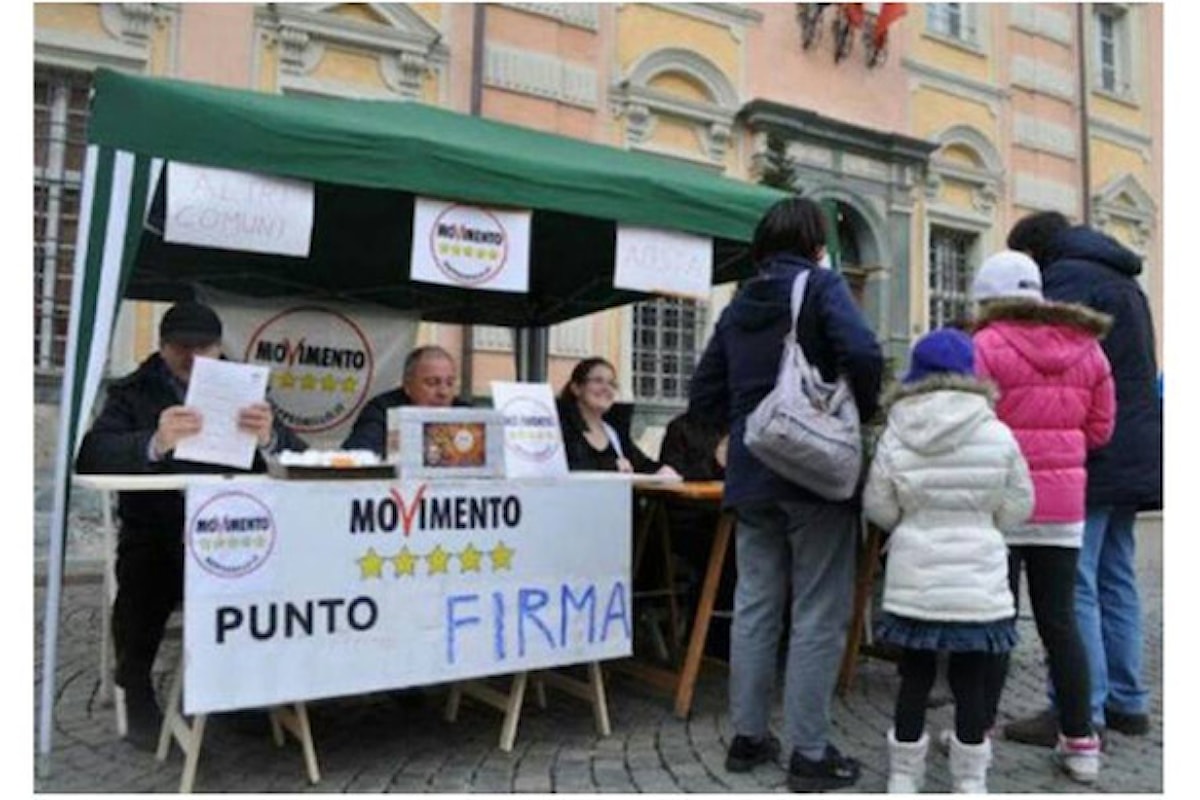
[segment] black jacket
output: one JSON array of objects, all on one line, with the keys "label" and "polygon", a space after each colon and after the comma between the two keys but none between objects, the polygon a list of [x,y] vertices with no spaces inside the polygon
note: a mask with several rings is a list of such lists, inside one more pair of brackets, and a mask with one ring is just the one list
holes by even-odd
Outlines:
[{"label": "black jacket", "polygon": [[[169,453],[153,464],[148,458],[149,443],[157,428],[162,411],[183,401],[171,381],[165,364],[157,353],[147,359],[132,373],[115,381],[109,386],[103,409],[84,438],[76,462],[76,472],[88,474],[225,473],[237,473],[243,471],[224,466],[177,460]],[[184,496],[178,491],[156,492],[120,492],[118,509],[123,535],[132,532],[181,532],[184,524]],[[287,449],[301,451],[308,447],[304,442],[276,419],[274,451]],[[262,472],[267,468],[260,453],[256,452],[251,472]]]},{"label": "black jacket", "polygon": [[[611,444],[599,452],[587,442],[585,435],[586,426],[575,402],[560,399],[556,402],[568,465],[570,471],[617,471],[618,454]],[[635,473],[654,473],[662,466],[650,458],[631,440],[628,421],[621,419],[623,408],[615,406],[603,419],[615,430],[625,458],[630,462]]]},{"label": "black jacket", "polygon": [[1117,241],[1084,225],[1064,231],[1053,243],[1043,271],[1043,291],[1046,299],[1083,304],[1113,317],[1112,331],[1100,342],[1111,365],[1117,400],[1117,422],[1109,445],[1090,452],[1088,463],[1087,502],[1089,506],[1130,505],[1143,509],[1159,509],[1162,505],[1162,404],[1156,386],[1158,374],[1153,323],[1147,299],[1135,279],[1142,270],[1141,259]]},{"label": "black jacket", "polygon": [[809,361],[829,382],[844,372],[854,394],[861,419],[866,423],[876,412],[883,368],[881,349],[854,302],[843,277],[795,256],[777,256],[761,266],[759,275],[745,284],[722,314],[691,380],[689,414],[715,425],[729,424],[730,436],[724,496],[725,507],[791,500],[826,501],[778,476],[750,453],[743,441],[746,418],[775,385],[785,337],[791,327],[790,306],[792,283],[800,270],[811,270],[799,314],[798,339]]},{"label": "black jacket", "polygon": [[[373,451],[382,458],[386,458],[387,422],[387,412],[391,408],[415,405],[402,387],[375,396],[363,408],[356,419],[351,431],[341,445],[344,450],[360,449]],[[470,404],[456,397],[451,404],[457,407],[469,407]]]},{"label": "black jacket", "polygon": [[684,413],[676,417],[667,425],[662,443],[660,456],[662,463],[671,466],[687,481],[718,481],[724,479],[726,469],[716,460],[716,449],[725,432],[718,426],[706,425]]}]

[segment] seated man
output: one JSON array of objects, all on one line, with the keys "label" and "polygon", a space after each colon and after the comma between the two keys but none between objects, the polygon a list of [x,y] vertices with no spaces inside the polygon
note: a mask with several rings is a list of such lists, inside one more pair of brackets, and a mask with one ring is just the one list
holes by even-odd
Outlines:
[{"label": "seated man", "polygon": [[380,394],[371,399],[359,414],[350,433],[342,444],[343,450],[360,449],[371,450],[381,457],[386,457],[387,413],[390,408],[408,406],[442,407],[471,405],[455,396],[457,366],[449,352],[437,345],[426,345],[412,350],[405,360],[401,387]]},{"label": "seated man", "polygon": [[[82,473],[238,472],[233,468],[176,460],[172,454],[179,440],[199,432],[205,424],[198,411],[183,405],[195,357],[220,357],[222,324],[213,309],[196,302],[182,302],[167,310],[159,329],[160,347],[131,374],[111,383],[101,412],[82,442],[75,467]],[[182,601],[184,565],[184,497],[181,491],[121,492],[117,501],[120,524],[116,570],[118,588],[111,617],[116,660],[115,682],[125,690],[128,725],[127,739],[137,748],[154,752],[162,719],[151,682],[151,671],[170,613]],[[259,445],[252,471],[265,471],[263,453],[305,449],[307,445],[274,419],[271,405],[262,401],[239,410],[238,427],[256,435]]]}]

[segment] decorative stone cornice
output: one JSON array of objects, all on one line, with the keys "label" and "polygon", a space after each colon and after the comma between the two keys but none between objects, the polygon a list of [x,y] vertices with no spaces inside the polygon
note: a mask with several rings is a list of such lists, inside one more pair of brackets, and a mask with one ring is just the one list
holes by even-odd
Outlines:
[{"label": "decorative stone cornice", "polygon": [[[609,89],[609,103],[614,116],[627,118],[626,139],[629,146],[644,146],[651,137],[656,120],[661,115],[667,115],[694,123],[704,144],[708,161],[722,168],[730,141],[738,106],[738,95],[731,82],[717,66],[700,54],[682,48],[664,48],[645,55],[632,66],[626,78]],[[657,77],[667,73],[683,74],[703,86],[709,97],[707,102],[679,96],[648,85]]]},{"label": "decorative stone cornice", "polygon": [[155,24],[155,9],[152,3],[101,3],[100,12],[102,26],[115,38],[130,45],[147,47]]},{"label": "decorative stone cornice", "polygon": [[[268,4],[256,11],[256,24],[269,42],[273,38],[278,45],[280,57],[280,86],[285,89],[323,94],[331,92],[343,93],[341,86],[313,76],[329,43],[377,57],[381,80],[393,96],[405,99],[421,99],[425,76],[449,63],[449,52],[442,40],[442,34],[414,11],[403,4],[389,3],[367,3],[382,22],[376,23],[343,17],[329,12],[337,4],[312,4],[308,5]],[[380,96],[379,89],[346,87],[350,94]]]},{"label": "decorative stone cornice", "polygon": [[922,171],[939,144],[897,133],[885,132],[830,118],[809,110],[788,106],[772,101],[757,99],[745,105],[737,116],[752,130],[775,130],[789,139],[827,148],[834,152],[849,152],[894,165],[917,165]]},{"label": "decorative stone cornice", "polygon": [[1107,230],[1113,221],[1122,221],[1133,226],[1135,233],[1135,249],[1144,250],[1149,244],[1157,216],[1157,203],[1134,176],[1127,174],[1110,181],[1093,195],[1092,223],[1101,230]]}]

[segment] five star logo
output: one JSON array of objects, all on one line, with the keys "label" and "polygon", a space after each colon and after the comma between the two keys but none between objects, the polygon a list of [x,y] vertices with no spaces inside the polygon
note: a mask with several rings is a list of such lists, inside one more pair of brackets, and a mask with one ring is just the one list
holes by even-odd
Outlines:
[{"label": "five star logo", "polygon": [[391,558],[392,563],[397,577],[404,575],[415,576],[415,566],[420,558],[411,553],[406,546],[401,551]]},{"label": "five star logo", "polygon": [[445,551],[439,545],[425,557],[429,565],[428,570],[429,575],[448,572],[448,563],[451,555]]},{"label": "five star logo", "polygon": [[493,565],[493,573],[502,569],[511,571],[512,565],[512,560],[515,550],[509,548],[501,541],[490,551],[490,555]]},{"label": "five star logo", "polygon": [[467,547],[459,555],[462,573],[473,572],[480,572],[480,566],[483,555],[483,553],[476,549],[472,544],[468,543]]},{"label": "five star logo", "polygon": [[382,568],[384,561],[375,551],[373,548],[369,548],[365,556],[357,560],[357,562],[361,570],[361,578],[365,579],[373,577],[378,578],[382,578]]},{"label": "five star logo", "polygon": [[[460,566],[460,574],[483,573],[483,561],[485,557],[491,559],[493,572],[512,569],[515,550],[501,542],[488,550],[479,550],[472,541],[460,551],[446,550],[439,544],[427,553],[413,552],[406,545],[393,555],[381,555],[370,547],[362,557],[355,560],[360,570],[360,579],[383,578],[383,564],[391,562],[395,579],[406,577],[418,577],[417,567],[423,560],[427,565],[426,575],[449,574],[449,565],[452,559],[457,558]],[[200,546],[206,549],[213,547],[234,547],[247,544],[244,539],[241,543],[236,537],[224,542],[205,542]]]}]

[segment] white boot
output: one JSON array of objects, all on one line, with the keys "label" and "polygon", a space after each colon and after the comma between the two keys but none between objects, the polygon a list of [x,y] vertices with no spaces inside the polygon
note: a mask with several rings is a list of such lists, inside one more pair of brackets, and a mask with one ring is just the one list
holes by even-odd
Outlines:
[{"label": "white boot", "polygon": [[919,740],[915,742],[901,742],[896,740],[894,729],[889,729],[887,736],[889,759],[889,772],[887,788],[888,793],[912,794],[920,792],[924,779],[929,738],[924,730]]},{"label": "white boot", "polygon": [[986,779],[991,753],[991,741],[985,737],[984,741],[977,745],[966,745],[953,736],[950,742],[950,760],[949,767],[953,782],[953,791],[957,793],[987,793]]}]

